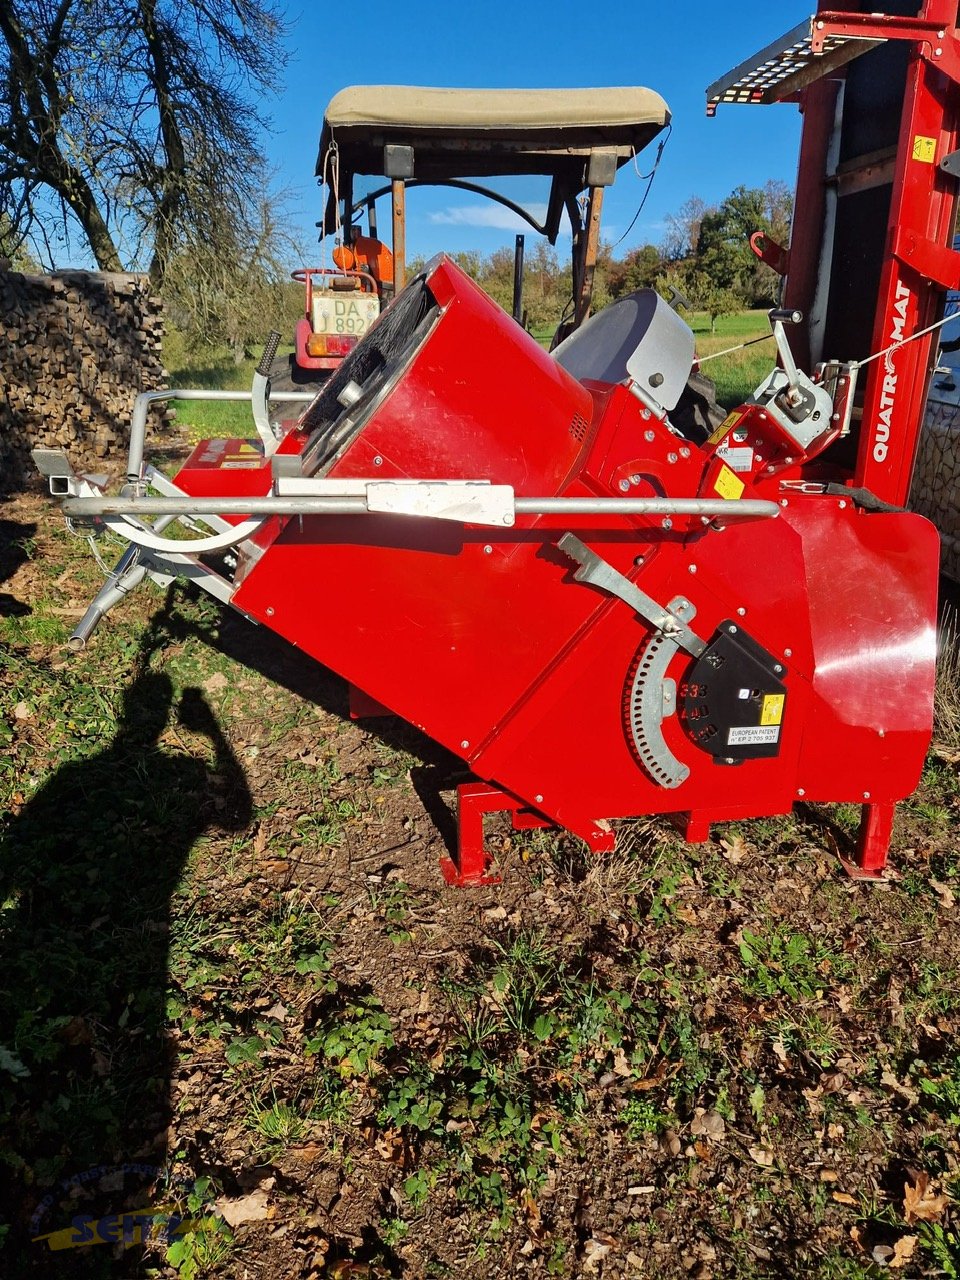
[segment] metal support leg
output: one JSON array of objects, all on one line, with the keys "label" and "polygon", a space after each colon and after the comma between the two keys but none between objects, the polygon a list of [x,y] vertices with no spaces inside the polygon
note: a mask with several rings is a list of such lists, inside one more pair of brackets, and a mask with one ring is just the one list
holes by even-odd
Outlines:
[{"label": "metal support leg", "polygon": [[514,830],[542,829],[554,825],[528,808],[520,801],[497,787],[481,782],[460,784],[457,789],[458,813],[458,846],[456,858],[442,858],[440,865],[445,882],[461,887],[501,883],[502,876],[489,870],[494,860],[486,849],[483,822],[485,814],[504,812],[510,813]]},{"label": "metal support leg", "polygon": [[691,844],[704,843],[710,841],[711,827],[711,820],[701,811],[691,811],[675,814],[672,820],[682,834],[685,841]]},{"label": "metal support leg", "polygon": [[84,648],[91,634],[108,611],[141,583],[147,572],[145,565],[140,562],[140,549],[131,545],[124,551],[114,568],[70,636],[68,643],[70,650],[77,653]]},{"label": "metal support leg", "polygon": [[890,804],[864,804],[857,840],[856,864],[844,863],[845,868],[853,879],[878,881],[882,880],[891,838],[896,805]]}]

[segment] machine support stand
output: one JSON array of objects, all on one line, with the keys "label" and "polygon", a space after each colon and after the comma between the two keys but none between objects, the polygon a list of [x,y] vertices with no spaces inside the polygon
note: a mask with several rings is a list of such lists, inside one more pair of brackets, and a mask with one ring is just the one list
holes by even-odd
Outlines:
[{"label": "machine support stand", "polygon": [[395,714],[384,705],[368,695],[361,689],[351,683],[348,687],[349,701],[349,714],[352,721],[370,718],[391,717]]},{"label": "machine support stand", "polygon": [[852,863],[842,860],[845,869],[852,879],[864,881],[882,881],[892,832],[895,809],[895,804],[862,804],[862,816],[857,838],[856,862]]},{"label": "machine support stand", "polygon": [[696,844],[709,842],[711,834],[711,821],[702,811],[689,811],[679,813],[671,816],[671,823],[679,829],[687,843]]},{"label": "machine support stand", "polygon": [[447,884],[463,887],[496,884],[503,878],[497,873],[489,871],[494,858],[486,851],[483,824],[485,814],[509,812],[514,830],[522,830],[546,828],[553,825],[529,809],[519,800],[499,788],[483,782],[472,782],[459,785],[457,789],[458,819],[457,858],[442,858],[440,864],[442,873]]}]

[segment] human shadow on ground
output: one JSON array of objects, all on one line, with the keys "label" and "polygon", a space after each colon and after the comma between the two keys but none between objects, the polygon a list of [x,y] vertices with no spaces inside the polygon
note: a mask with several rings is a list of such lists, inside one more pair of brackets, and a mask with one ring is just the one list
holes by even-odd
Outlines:
[{"label": "human shadow on ground", "polygon": [[174,688],[168,675],[150,668],[155,633],[140,654],[114,738],[100,753],[63,763],[0,834],[0,1160],[0,1273],[5,1277],[124,1277],[142,1274],[141,1250],[102,1243],[73,1248],[71,1221],[79,1214],[95,1219],[132,1210],[146,1211],[162,1197],[156,1173],[165,1163],[174,1049],[165,1028],[171,905],[193,843],[206,831],[243,829],[251,818],[251,799],[243,772],[200,690],[187,689],[174,709]]},{"label": "human shadow on ground", "polygon": [[[27,545],[37,530],[36,524],[0,518],[0,584],[11,578],[29,557]],[[32,612],[31,607],[25,602],[4,591],[0,591],[0,617],[9,616],[23,616]]]}]

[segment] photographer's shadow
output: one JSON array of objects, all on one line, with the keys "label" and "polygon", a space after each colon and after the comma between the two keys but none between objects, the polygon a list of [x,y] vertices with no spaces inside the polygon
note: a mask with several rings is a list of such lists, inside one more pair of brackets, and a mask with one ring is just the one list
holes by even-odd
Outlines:
[{"label": "photographer's shadow", "polygon": [[[0,922],[0,1136],[8,1157],[0,1163],[0,1205],[11,1232],[0,1249],[0,1274],[74,1275],[132,1275],[133,1256],[117,1259],[108,1246],[54,1253],[32,1237],[70,1224],[70,1194],[44,1209],[51,1190],[56,1202],[60,1181],[93,1169],[132,1163],[160,1167],[165,1163],[174,1047],[166,1033],[170,909],[194,841],[209,829],[240,830],[250,823],[251,799],[242,770],[199,689],[184,692],[172,721],[174,690],[168,675],[146,669],[148,657],[125,693],[121,722],[113,742],[97,755],[63,764],[9,825],[0,840],[0,887],[5,905]],[[121,1201],[138,1190],[128,1186],[113,1195]],[[122,1212],[126,1203],[115,1203],[105,1212]]]}]

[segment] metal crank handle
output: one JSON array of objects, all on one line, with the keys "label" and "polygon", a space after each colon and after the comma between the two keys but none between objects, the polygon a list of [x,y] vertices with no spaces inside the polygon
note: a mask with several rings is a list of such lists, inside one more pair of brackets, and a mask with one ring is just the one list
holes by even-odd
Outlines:
[{"label": "metal crank handle", "polygon": [[683,618],[657,602],[584,544],[573,533],[568,532],[559,539],[557,544],[560,550],[580,566],[574,573],[575,580],[587,583],[619,598],[651,625],[654,630],[671,638],[675,643],[696,658],[707,648],[706,643],[687,626]]}]

